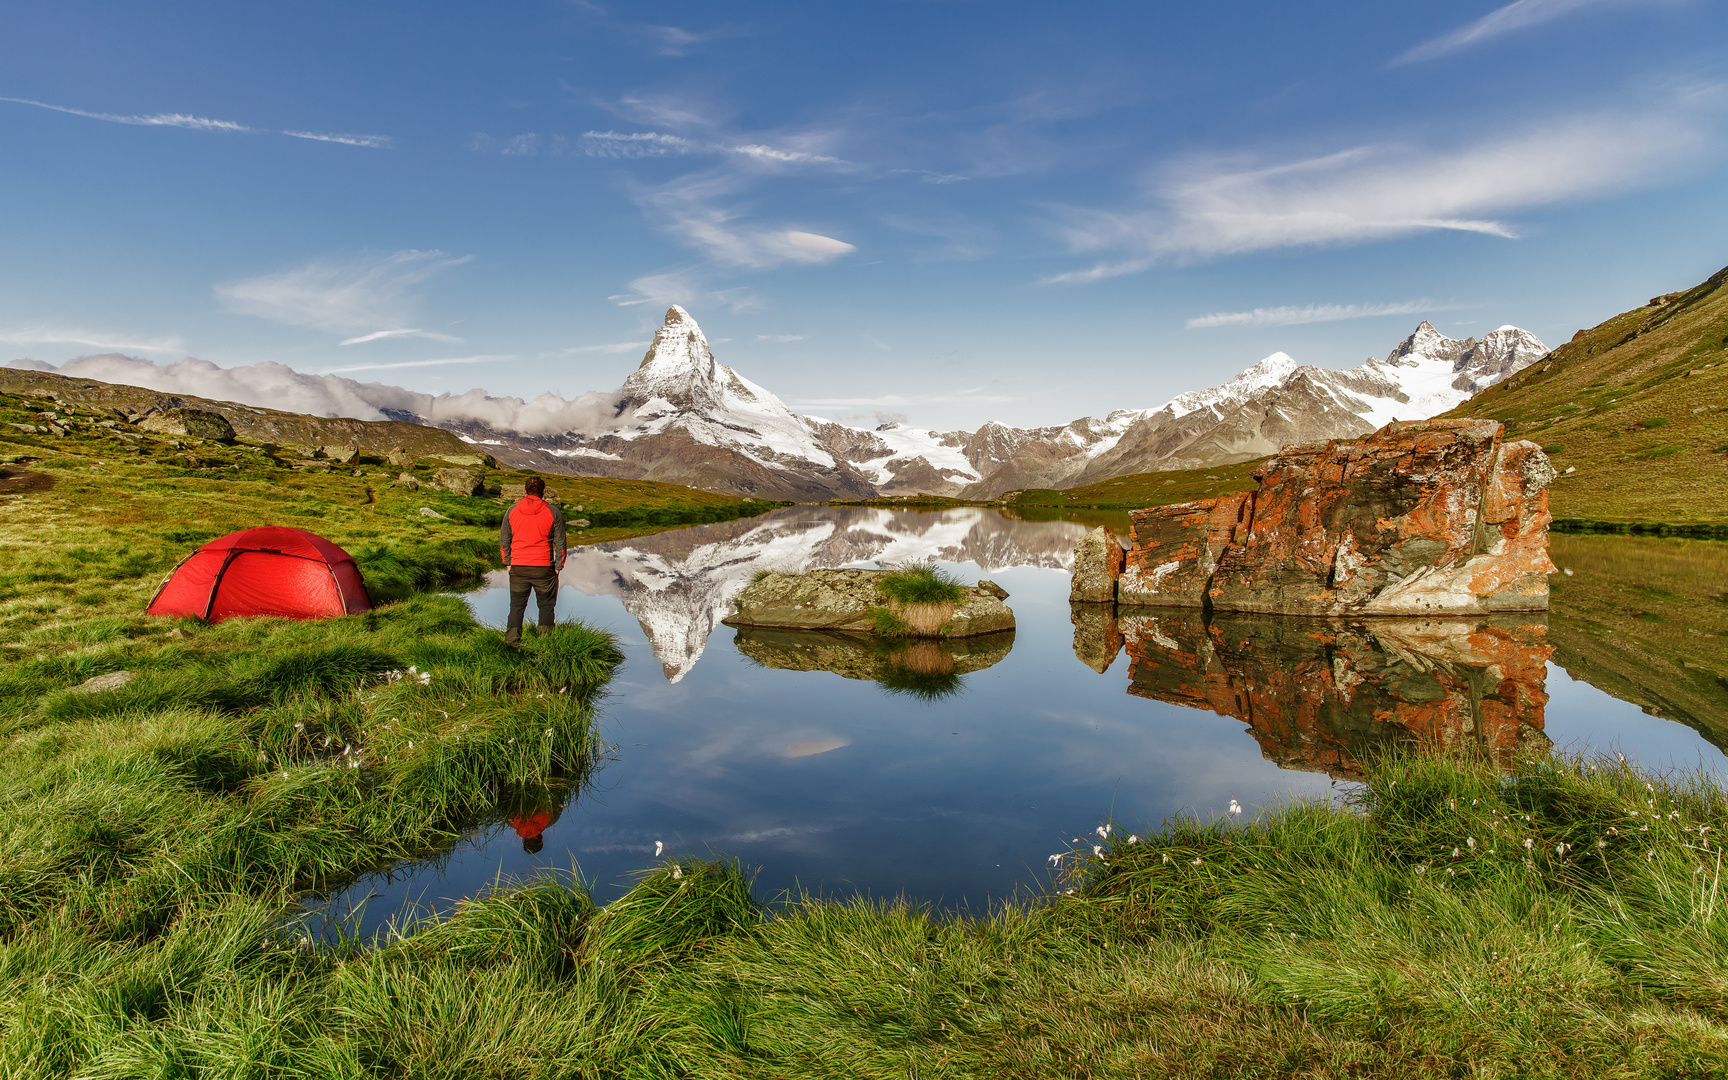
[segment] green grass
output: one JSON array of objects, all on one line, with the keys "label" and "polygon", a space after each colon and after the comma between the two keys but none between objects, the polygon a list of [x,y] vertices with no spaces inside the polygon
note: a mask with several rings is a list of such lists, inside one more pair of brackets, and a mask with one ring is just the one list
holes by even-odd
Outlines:
[{"label": "green grass", "polygon": [[1149,828],[1120,823],[1070,850],[1049,893],[964,917],[942,917],[907,902],[797,898],[760,906],[744,869],[724,859],[667,859],[621,899],[600,909],[576,880],[550,878],[463,902],[449,915],[370,949],[355,941],[309,950],[264,907],[234,892],[136,942],[89,940],[74,925],[40,918],[0,947],[0,1065],[9,1075],[818,1077],[1281,1076],[1705,1076],[1728,1070],[1728,915],[1717,838],[1728,822],[1722,790],[1696,777],[1649,778],[1615,763],[1532,762],[1510,777],[1471,761],[1430,756],[1378,763],[1349,807],[1288,803],[1244,822],[1182,819]]},{"label": "green grass", "polygon": [[877,588],[885,596],[903,605],[961,604],[968,590],[948,572],[933,564],[921,564],[890,571],[877,579]]}]

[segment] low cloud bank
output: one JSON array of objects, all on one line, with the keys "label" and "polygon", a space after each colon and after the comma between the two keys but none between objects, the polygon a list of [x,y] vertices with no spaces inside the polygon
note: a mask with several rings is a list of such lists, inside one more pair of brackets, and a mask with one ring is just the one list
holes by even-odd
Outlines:
[{"label": "low cloud bank", "polygon": [[514,397],[494,397],[477,388],[460,394],[431,395],[379,383],[363,383],[333,375],[309,375],[271,361],[226,369],[192,357],[167,366],[116,353],[75,358],[57,367],[40,361],[19,360],[9,366],[141,387],[165,393],[195,396],[311,415],[372,420],[388,419],[385,409],[410,412],[435,425],[477,422],[499,431],[544,435],[572,432],[593,436],[622,427],[628,417],[615,417],[617,395],[592,392],[568,400],[550,392],[531,400]]}]

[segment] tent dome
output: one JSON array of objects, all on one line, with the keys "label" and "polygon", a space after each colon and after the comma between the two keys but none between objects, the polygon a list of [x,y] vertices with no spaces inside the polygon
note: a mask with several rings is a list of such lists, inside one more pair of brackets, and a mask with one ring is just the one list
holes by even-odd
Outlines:
[{"label": "tent dome", "polygon": [[146,610],[152,615],[199,617],[213,623],[235,616],[261,615],[294,618],[323,618],[370,610],[372,605],[356,563],[346,551],[322,537],[295,528],[271,526],[243,530],[206,543],[182,561],[168,577]]}]

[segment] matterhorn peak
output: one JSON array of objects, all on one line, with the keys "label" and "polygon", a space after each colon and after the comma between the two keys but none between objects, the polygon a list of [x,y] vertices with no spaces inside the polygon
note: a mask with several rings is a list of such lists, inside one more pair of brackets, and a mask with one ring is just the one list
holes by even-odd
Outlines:
[{"label": "matterhorn peak", "polygon": [[658,330],[638,370],[628,378],[621,389],[621,394],[627,403],[640,404],[657,399],[682,409],[717,408],[719,386],[729,374],[716,360],[701,329],[693,317],[678,304],[667,309],[663,324]]}]

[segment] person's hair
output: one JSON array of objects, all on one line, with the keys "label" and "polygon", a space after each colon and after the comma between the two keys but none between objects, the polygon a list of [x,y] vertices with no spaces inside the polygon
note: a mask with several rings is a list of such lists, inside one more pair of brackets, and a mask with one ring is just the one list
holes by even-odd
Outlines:
[{"label": "person's hair", "polygon": [[540,834],[523,839],[523,845],[525,852],[532,854],[537,854],[544,848],[544,839]]},{"label": "person's hair", "polygon": [[545,489],[545,485],[544,481],[541,477],[535,476],[529,478],[525,483],[525,494],[538,497],[543,496]]}]

